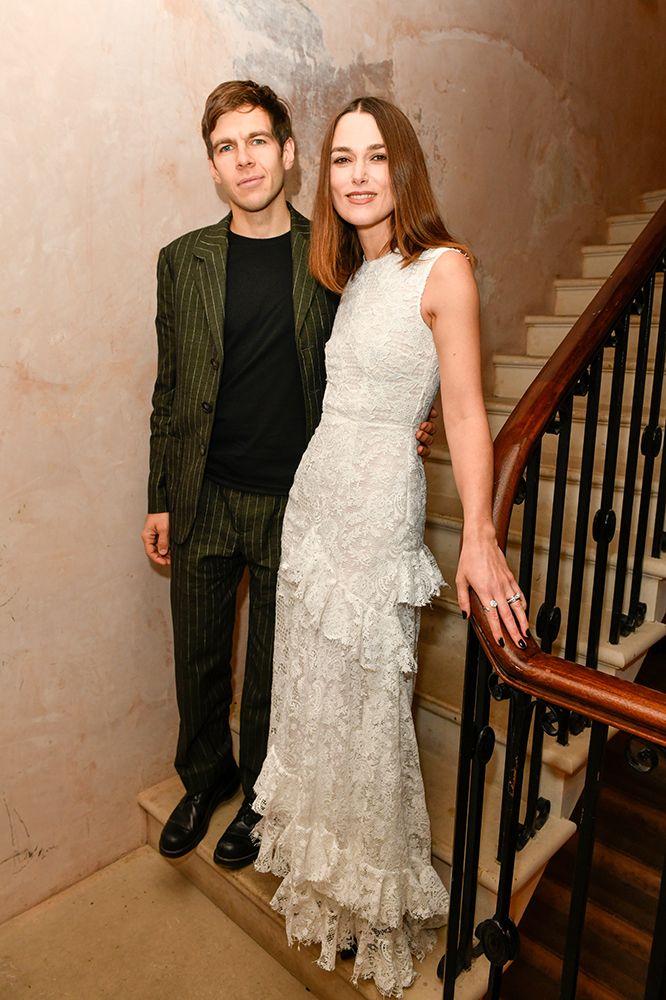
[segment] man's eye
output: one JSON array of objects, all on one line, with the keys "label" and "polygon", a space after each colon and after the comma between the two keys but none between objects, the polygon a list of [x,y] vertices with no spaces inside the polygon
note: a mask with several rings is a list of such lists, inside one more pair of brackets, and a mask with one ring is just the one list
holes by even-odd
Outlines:
[{"label": "man's eye", "polygon": [[252,140],[252,144],[265,144],[266,140],[262,138],[258,137],[256,137]]},{"label": "man's eye", "polygon": [[226,144],[218,147],[218,153],[222,153],[230,151],[232,147],[231,144]]}]

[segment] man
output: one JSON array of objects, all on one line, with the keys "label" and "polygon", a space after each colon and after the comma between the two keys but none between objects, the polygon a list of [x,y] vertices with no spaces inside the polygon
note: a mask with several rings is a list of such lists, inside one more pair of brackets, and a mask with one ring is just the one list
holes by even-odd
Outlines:
[{"label": "man", "polygon": [[[233,868],[250,863],[258,854],[250,833],[258,818],[252,809],[253,787],[265,757],[269,725],[276,581],[283,513],[296,468],[320,417],[325,380],[324,348],[331,329],[338,299],[313,281],[308,271],[309,223],[287,203],[283,183],[296,155],[287,105],[269,88],[250,81],[231,81],[218,86],[207,99],[202,122],[210,173],[231,211],[221,222],[180,237],[160,252],[158,267],[158,370],[153,399],[148,513],[142,536],[147,555],[158,565],[171,565],[171,600],[180,727],[175,765],[187,791],[168,819],[160,839],[160,852],[170,858],[181,857],[201,842],[215,808],[243,786],[243,804],[214,849],[215,862]],[[234,761],[229,723],[232,642],[237,588],[246,566],[250,577],[248,640],[241,707],[239,767]],[[417,433],[419,452],[427,451],[432,426],[426,421]]]}]

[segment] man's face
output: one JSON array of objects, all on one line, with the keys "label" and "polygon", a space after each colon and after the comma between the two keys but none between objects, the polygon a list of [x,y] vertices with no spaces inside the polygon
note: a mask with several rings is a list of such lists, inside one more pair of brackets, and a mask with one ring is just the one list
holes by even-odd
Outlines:
[{"label": "man's face", "polygon": [[259,212],[266,208],[280,195],[284,186],[285,173],[294,163],[294,144],[291,138],[286,141],[282,150],[272,132],[270,117],[263,108],[249,106],[221,115],[210,137],[213,150],[212,159],[209,159],[209,168],[214,181],[220,187],[223,198],[234,209],[252,213]]}]

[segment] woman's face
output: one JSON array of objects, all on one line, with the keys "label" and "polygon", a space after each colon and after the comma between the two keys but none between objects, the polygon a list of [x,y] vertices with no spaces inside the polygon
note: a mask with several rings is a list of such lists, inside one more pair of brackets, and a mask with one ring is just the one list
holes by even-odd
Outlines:
[{"label": "woman's face", "polygon": [[372,237],[372,241],[382,237],[382,245],[390,239],[392,232],[391,216],[395,207],[391,188],[386,148],[374,117],[369,113],[357,111],[345,114],[338,122],[333,137],[330,168],[330,185],[333,205],[336,211],[343,219],[356,227],[361,238],[366,234]]}]

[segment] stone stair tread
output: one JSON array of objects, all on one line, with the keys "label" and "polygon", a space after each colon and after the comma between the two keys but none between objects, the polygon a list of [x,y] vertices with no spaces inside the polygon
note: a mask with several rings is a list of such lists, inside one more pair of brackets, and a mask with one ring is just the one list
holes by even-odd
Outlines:
[{"label": "stone stair tread", "polygon": [[[252,866],[235,871],[218,867],[213,860],[213,851],[218,838],[235,814],[241,800],[240,793],[233,800],[222,805],[213,816],[208,833],[196,850],[186,858],[175,862],[165,862],[176,867],[289,971],[312,991],[316,1000],[353,1000],[359,996],[371,1000],[377,1000],[378,994],[373,984],[366,982],[351,986],[353,962],[338,960],[334,973],[325,972],[315,965],[318,949],[312,946],[288,947],[283,920],[270,906],[270,901],[279,883],[278,877],[257,873]],[[141,792],[137,800],[148,816],[148,841],[155,849],[161,828],[183,792],[179,778],[173,777]],[[419,976],[409,991],[410,1000],[440,1000],[442,986],[436,975],[437,964],[444,950],[446,929],[439,930],[437,947],[421,962],[414,962]],[[459,977],[455,1000],[481,1000],[485,992],[488,972],[487,962],[483,959],[474,963],[471,970]]]},{"label": "stone stair tread", "polygon": [[[454,825],[456,774],[456,766],[447,768],[437,756],[421,749],[421,763],[431,824],[434,856],[451,866]],[[526,886],[575,831],[575,825],[570,820],[551,816],[542,829],[517,856],[513,884],[514,892]],[[497,839],[501,799],[500,790],[487,785],[482,828],[479,868],[479,884],[496,894],[499,880],[499,866],[496,859]]]},{"label": "stone stair tread", "polygon": [[654,213],[649,211],[640,212],[612,215],[607,217],[607,223],[626,222],[648,222]]},{"label": "stone stair tread", "polygon": [[591,254],[606,253],[611,254],[626,253],[633,245],[630,241],[625,243],[609,244],[608,243],[594,244],[589,244],[585,245],[581,248],[581,252],[585,255]]}]

